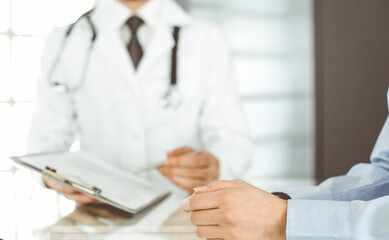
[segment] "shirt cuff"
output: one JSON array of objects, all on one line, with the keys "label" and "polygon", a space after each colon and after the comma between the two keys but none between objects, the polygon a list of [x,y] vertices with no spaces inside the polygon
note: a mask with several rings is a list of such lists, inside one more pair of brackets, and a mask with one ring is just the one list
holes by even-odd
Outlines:
[{"label": "shirt cuff", "polygon": [[299,199],[320,200],[332,200],[332,193],[328,189],[322,188],[319,186],[311,186],[309,187],[302,187],[287,189],[282,190],[281,192],[283,192],[290,196],[293,199]]},{"label": "shirt cuff", "polygon": [[349,207],[349,202],[333,201],[323,201],[301,200],[292,200],[294,199],[288,201],[287,220],[287,225],[286,234],[288,240],[306,240],[310,239],[329,240],[346,240],[350,239]]}]

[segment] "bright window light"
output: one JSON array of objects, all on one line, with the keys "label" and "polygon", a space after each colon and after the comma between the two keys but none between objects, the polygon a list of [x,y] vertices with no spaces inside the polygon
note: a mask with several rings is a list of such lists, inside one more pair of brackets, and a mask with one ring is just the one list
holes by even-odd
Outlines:
[{"label": "bright window light", "polygon": [[36,90],[37,80],[39,76],[40,72],[41,60],[41,56],[43,45],[43,40],[39,38],[31,37],[15,37],[12,41],[12,76],[13,80],[12,82],[13,96],[15,100],[31,101],[35,100],[36,94]]},{"label": "bright window light", "polygon": [[53,21],[50,21],[48,16],[50,11],[50,5],[55,1],[45,0],[33,0],[35,1],[27,0],[12,0],[12,29],[15,33],[20,34],[43,35],[47,34],[53,27]]},{"label": "bright window light", "polygon": [[80,16],[84,12],[90,9],[93,5],[95,1],[87,0],[71,0],[67,1],[59,0],[13,0],[12,9],[12,30],[18,34],[28,34],[42,36],[48,35],[54,27],[66,25],[72,22]]},{"label": "bright window light", "polygon": [[16,236],[16,232],[15,209],[15,198],[14,194],[15,190],[14,178],[12,174],[4,172],[0,174],[1,203],[0,206],[0,221],[1,239],[7,239],[14,240]]},{"label": "bright window light", "polygon": [[[10,47],[10,41],[8,36],[0,34],[0,101],[2,100],[6,100],[10,99],[11,95],[10,69],[11,54]],[[1,5],[0,8],[1,10]]]},{"label": "bright window light", "polygon": [[[15,173],[16,204],[18,207],[16,210],[16,216],[18,220],[18,239],[29,240],[37,239],[32,234],[34,229],[41,229],[53,224],[57,220],[58,214],[57,193],[54,191],[40,187],[33,178],[33,176],[29,170],[20,170]],[[26,214],[27,211],[30,214]]]},{"label": "bright window light", "polygon": [[10,0],[0,0],[0,32],[4,32],[8,30],[9,28],[10,10]]},{"label": "bright window light", "polygon": [[13,127],[12,125],[13,147],[13,155],[22,155],[26,154],[26,146],[27,136],[31,121],[33,112],[33,103],[19,103],[15,104],[12,110],[12,121]]},{"label": "bright window light", "polygon": [[11,115],[11,107],[7,104],[0,104],[0,158],[0,171],[9,169],[12,167],[12,163],[8,156],[12,155],[12,147],[10,139],[12,139],[12,135],[11,122],[12,122]]}]

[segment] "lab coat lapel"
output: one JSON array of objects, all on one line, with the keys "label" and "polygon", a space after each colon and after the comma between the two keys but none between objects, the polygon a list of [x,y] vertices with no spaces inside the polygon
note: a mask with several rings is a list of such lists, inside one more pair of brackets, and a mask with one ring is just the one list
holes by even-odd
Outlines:
[{"label": "lab coat lapel", "polygon": [[109,1],[115,1],[113,0],[100,0],[96,10],[92,17],[93,21],[96,25],[98,34],[94,50],[97,57],[102,57],[108,64],[112,64],[114,71],[119,71],[123,77],[122,79],[133,88],[140,98],[140,88],[135,78],[136,78],[135,70],[129,55],[125,44],[120,33],[120,27],[110,21],[113,13],[106,9],[111,9],[105,5]]},{"label": "lab coat lapel", "polygon": [[162,11],[159,25],[156,28],[155,32],[143,57],[138,68],[139,74],[143,72],[148,71],[152,68],[154,64],[160,61],[162,57],[171,52],[174,46],[173,31],[174,26],[178,26],[182,27],[186,25],[190,22],[190,17],[175,1],[171,0],[164,0],[162,6]]},{"label": "lab coat lapel", "polygon": [[172,0],[163,0],[162,11],[160,20],[147,49],[146,49],[137,71],[135,71],[133,64],[130,58],[126,47],[121,37],[120,30],[111,25],[109,20],[110,18],[109,14],[104,10],[103,6],[98,7],[95,13],[92,17],[96,23],[98,28],[98,35],[95,46],[95,51],[114,65],[118,71],[122,74],[125,81],[135,89],[137,94],[140,99],[142,98],[141,89],[139,83],[136,78],[144,72],[150,71],[155,63],[157,63],[165,54],[170,53],[174,45],[173,35],[173,26],[184,26],[190,22],[190,18],[186,12],[175,2]]},{"label": "lab coat lapel", "polygon": [[124,43],[119,34],[113,31],[111,32],[105,32],[98,37],[96,43],[95,50],[108,60],[106,61],[112,62],[115,66],[122,74],[126,79],[134,79],[134,68],[131,61],[127,50]]},{"label": "lab coat lapel", "polygon": [[153,64],[157,62],[167,53],[171,51],[174,45],[174,40],[172,39],[172,35],[170,32],[170,28],[159,28],[154,34],[153,38],[152,38],[148,47],[146,50],[142,60],[140,63],[138,70],[140,75],[143,72],[147,71],[152,68]]}]

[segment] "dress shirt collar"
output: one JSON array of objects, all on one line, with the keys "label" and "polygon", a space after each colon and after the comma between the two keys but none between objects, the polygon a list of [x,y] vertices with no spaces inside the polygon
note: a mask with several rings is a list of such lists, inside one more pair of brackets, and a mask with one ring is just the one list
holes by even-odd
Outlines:
[{"label": "dress shirt collar", "polygon": [[[164,26],[176,26],[174,25],[182,26],[188,24],[190,21],[190,17],[177,3],[172,0],[149,0],[145,5],[140,8],[136,14],[143,19],[146,25],[152,29]],[[110,28],[114,28],[120,30],[128,19],[134,14],[131,10],[123,4],[117,0],[99,0],[97,6],[97,14],[102,13],[105,18],[102,22],[103,25],[107,25],[109,21]]]},{"label": "dress shirt collar", "polygon": [[138,16],[142,19],[149,28],[153,29],[157,28],[159,22],[161,18],[162,10],[162,6],[163,0],[149,0],[145,5],[140,8],[136,14]]},{"label": "dress shirt collar", "polygon": [[96,15],[103,14],[100,18],[101,22],[103,26],[101,27],[108,27],[113,28],[116,30],[120,30],[123,25],[132,14],[132,13],[131,9],[130,9],[118,1],[116,0],[101,0],[97,2],[96,11]]}]

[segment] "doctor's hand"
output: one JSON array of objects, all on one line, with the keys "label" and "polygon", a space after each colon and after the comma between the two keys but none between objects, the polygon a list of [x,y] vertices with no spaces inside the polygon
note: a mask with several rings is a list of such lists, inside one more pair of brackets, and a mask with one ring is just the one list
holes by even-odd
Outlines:
[{"label": "doctor's hand", "polygon": [[189,147],[182,147],[167,153],[167,158],[163,166],[158,169],[163,175],[178,186],[192,194],[193,192],[193,188],[205,185],[213,181],[218,179],[219,175],[219,164],[218,160],[215,156],[208,152],[204,151],[197,151]]},{"label": "doctor's hand", "polygon": [[190,217],[192,224],[197,225],[196,233],[200,238],[213,239],[236,240],[234,239],[245,240],[259,239],[274,240],[279,240],[286,239],[286,229],[287,201],[279,198],[262,190],[252,186],[240,180],[232,181],[216,181],[206,186],[194,189],[196,193],[185,200],[182,205],[183,210],[187,212],[192,212]]},{"label": "doctor's hand", "polygon": [[49,177],[45,176],[43,176],[43,180],[46,186],[51,189],[55,190],[60,193],[64,195],[67,198],[81,204],[98,203],[102,203],[102,202],[82,193],[77,191],[72,188],[53,179]]}]

